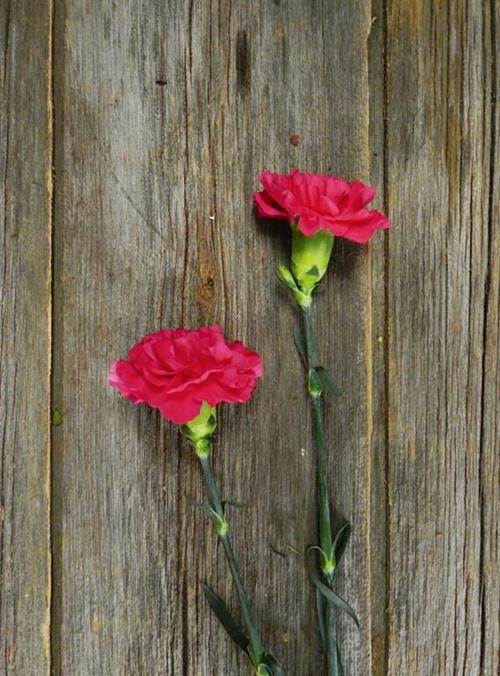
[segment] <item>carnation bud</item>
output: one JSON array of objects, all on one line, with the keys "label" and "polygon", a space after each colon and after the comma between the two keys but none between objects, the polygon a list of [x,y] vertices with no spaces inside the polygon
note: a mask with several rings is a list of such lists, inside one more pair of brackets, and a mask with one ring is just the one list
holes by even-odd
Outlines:
[{"label": "carnation bud", "polygon": [[195,446],[197,454],[204,455],[208,455],[210,448],[210,444],[217,425],[216,415],[216,411],[215,407],[210,406],[205,402],[203,402],[200,412],[196,417],[186,424],[181,426],[181,433]]},{"label": "carnation bud", "polygon": [[301,232],[296,224],[292,222],[292,262],[291,266],[293,275],[301,290],[309,297],[313,290],[326,273],[333,247],[334,237],[331,232],[323,230],[319,230],[310,236],[306,236]]}]

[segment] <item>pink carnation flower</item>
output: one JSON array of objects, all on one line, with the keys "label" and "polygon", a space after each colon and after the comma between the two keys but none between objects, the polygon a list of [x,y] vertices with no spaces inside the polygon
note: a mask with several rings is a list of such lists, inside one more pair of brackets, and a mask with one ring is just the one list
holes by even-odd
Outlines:
[{"label": "pink carnation flower", "polygon": [[264,189],[253,194],[254,203],[260,216],[296,222],[301,232],[308,237],[320,230],[329,231],[336,236],[360,243],[366,243],[377,229],[385,229],[391,227],[388,219],[382,212],[365,208],[375,198],[375,190],[360,181],[349,182],[342,179],[325,175],[303,173],[293,169],[288,176],[266,171],[260,174],[259,179]]},{"label": "pink carnation flower", "polygon": [[120,360],[114,363],[109,373],[109,383],[134,403],[145,403],[160,410],[163,416],[176,424],[186,424],[199,414],[203,401],[213,406],[221,402],[247,402],[259,378],[263,372],[260,356],[247,348],[239,341],[226,343],[219,325],[191,330],[180,329],[164,330],[146,336],[130,350],[128,360]]}]

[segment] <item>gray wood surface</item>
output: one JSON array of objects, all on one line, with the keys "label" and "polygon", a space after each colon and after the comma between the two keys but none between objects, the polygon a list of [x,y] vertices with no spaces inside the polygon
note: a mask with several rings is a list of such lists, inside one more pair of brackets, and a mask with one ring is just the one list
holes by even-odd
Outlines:
[{"label": "gray wood surface", "polygon": [[51,235],[52,228],[51,193],[52,124],[50,107],[51,59],[51,11],[46,4],[33,0],[19,3],[0,3],[0,209],[0,292],[1,306],[0,329],[0,674],[46,674],[50,663],[50,431]]},{"label": "gray wood surface", "polygon": [[[189,503],[204,496],[196,462],[176,431],[153,411],[128,404],[107,386],[108,367],[145,333],[166,327],[221,323],[228,338],[240,338],[263,354],[265,376],[248,406],[222,407],[215,466],[226,496],[249,501],[250,507],[231,514],[237,554],[268,647],[282,658],[291,676],[323,674],[311,588],[297,551],[314,540],[315,503],[310,422],[302,375],[291,337],[297,315],[274,270],[288,259],[289,234],[284,224],[256,220],[250,203],[259,170],[285,171],[292,167],[369,180],[378,188],[377,208],[388,210],[394,228],[365,247],[337,241],[332,269],[317,298],[321,351],[346,395],[326,405],[333,502],[353,523],[354,535],[339,580],[339,591],[359,612],[361,631],[341,619],[341,637],[348,675],[490,676],[498,671],[498,509],[500,205],[497,86],[494,3],[376,0],[139,1],[0,0],[1,149],[3,226],[0,411],[1,415],[0,674],[137,675],[247,674],[247,668],[206,608],[199,586],[205,580],[235,605],[224,561],[206,520]],[[63,424],[49,428],[50,411],[61,410]]]},{"label": "gray wood surface", "polygon": [[388,239],[388,403],[389,599],[389,674],[492,674],[498,672],[498,627],[492,605],[493,583],[490,575],[486,584],[484,575],[497,557],[496,527],[488,515],[498,504],[498,470],[495,477],[495,437],[490,426],[495,419],[493,407],[498,404],[492,380],[498,346],[493,344],[498,322],[498,269],[493,259],[499,220],[493,213],[493,147],[498,129],[492,127],[493,55],[491,10],[486,2],[452,2],[446,12],[443,3],[389,3],[387,33],[387,158],[388,207],[395,227]]}]

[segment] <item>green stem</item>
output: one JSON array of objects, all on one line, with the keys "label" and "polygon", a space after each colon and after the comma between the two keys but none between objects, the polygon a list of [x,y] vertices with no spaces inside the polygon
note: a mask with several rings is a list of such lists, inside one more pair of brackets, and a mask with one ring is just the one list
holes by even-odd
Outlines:
[{"label": "green stem", "polygon": [[[321,394],[313,393],[311,397],[313,409],[313,426],[317,464],[318,497],[320,546],[329,560],[332,560],[333,552],[333,543],[330,516],[330,511],[328,489],[327,460],[323,430],[322,399]],[[303,308],[306,336],[306,354],[308,371],[319,365],[314,323],[313,308],[312,304]]]},{"label": "green stem", "polygon": [[[258,667],[264,655],[262,641],[253,614],[250,601],[246,592],[233,550],[229,532],[226,528],[221,530],[216,529],[223,546],[224,552],[230,568],[240,604],[253,658],[256,662],[254,666]],[[226,523],[220,493],[216,483],[211,462],[211,455],[210,450],[204,454],[197,453],[202,468],[206,486],[212,507],[225,525]]]},{"label": "green stem", "polygon": [[333,543],[331,527],[328,489],[327,462],[323,433],[322,404],[321,395],[312,395],[313,415],[313,421],[317,466],[318,500],[319,513],[318,518],[320,545],[327,558],[328,562],[333,562]]},{"label": "green stem", "polygon": [[[332,602],[328,600],[326,601],[325,624],[325,634],[327,654],[327,664],[328,676],[339,676],[338,670],[337,647],[337,642],[336,619],[335,608]],[[333,588],[333,574],[325,574],[325,578],[329,587]]]},{"label": "green stem", "polygon": [[[333,575],[336,563],[334,555],[328,489],[327,461],[323,430],[322,397],[321,393],[311,392],[311,396],[313,411],[313,427],[317,468],[318,500],[318,521],[320,546],[324,554],[322,561],[322,571],[326,583],[331,589],[333,586]],[[338,676],[336,625],[335,610],[333,603],[325,598],[326,609],[325,616],[325,640],[326,644],[328,676]],[[312,303],[306,307],[302,306],[306,338],[306,356],[308,373],[315,367],[319,366],[319,362]]]}]

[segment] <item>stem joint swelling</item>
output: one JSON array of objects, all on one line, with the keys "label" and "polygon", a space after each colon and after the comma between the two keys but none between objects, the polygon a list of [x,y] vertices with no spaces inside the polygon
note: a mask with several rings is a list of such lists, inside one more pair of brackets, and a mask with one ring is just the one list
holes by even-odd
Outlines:
[{"label": "stem joint swelling", "polygon": [[221,538],[226,537],[229,532],[229,524],[225,518],[221,517],[220,517],[218,521],[214,524],[214,528],[217,535]]},{"label": "stem joint swelling", "polygon": [[322,561],[321,565],[321,569],[328,581],[331,577],[333,583],[333,576],[336,569],[336,563],[334,553],[333,555],[333,551],[331,558],[326,558]]},{"label": "stem joint swelling", "polygon": [[323,392],[323,388],[319,377],[316,368],[309,368],[307,385],[308,391],[312,399],[320,399]]}]

